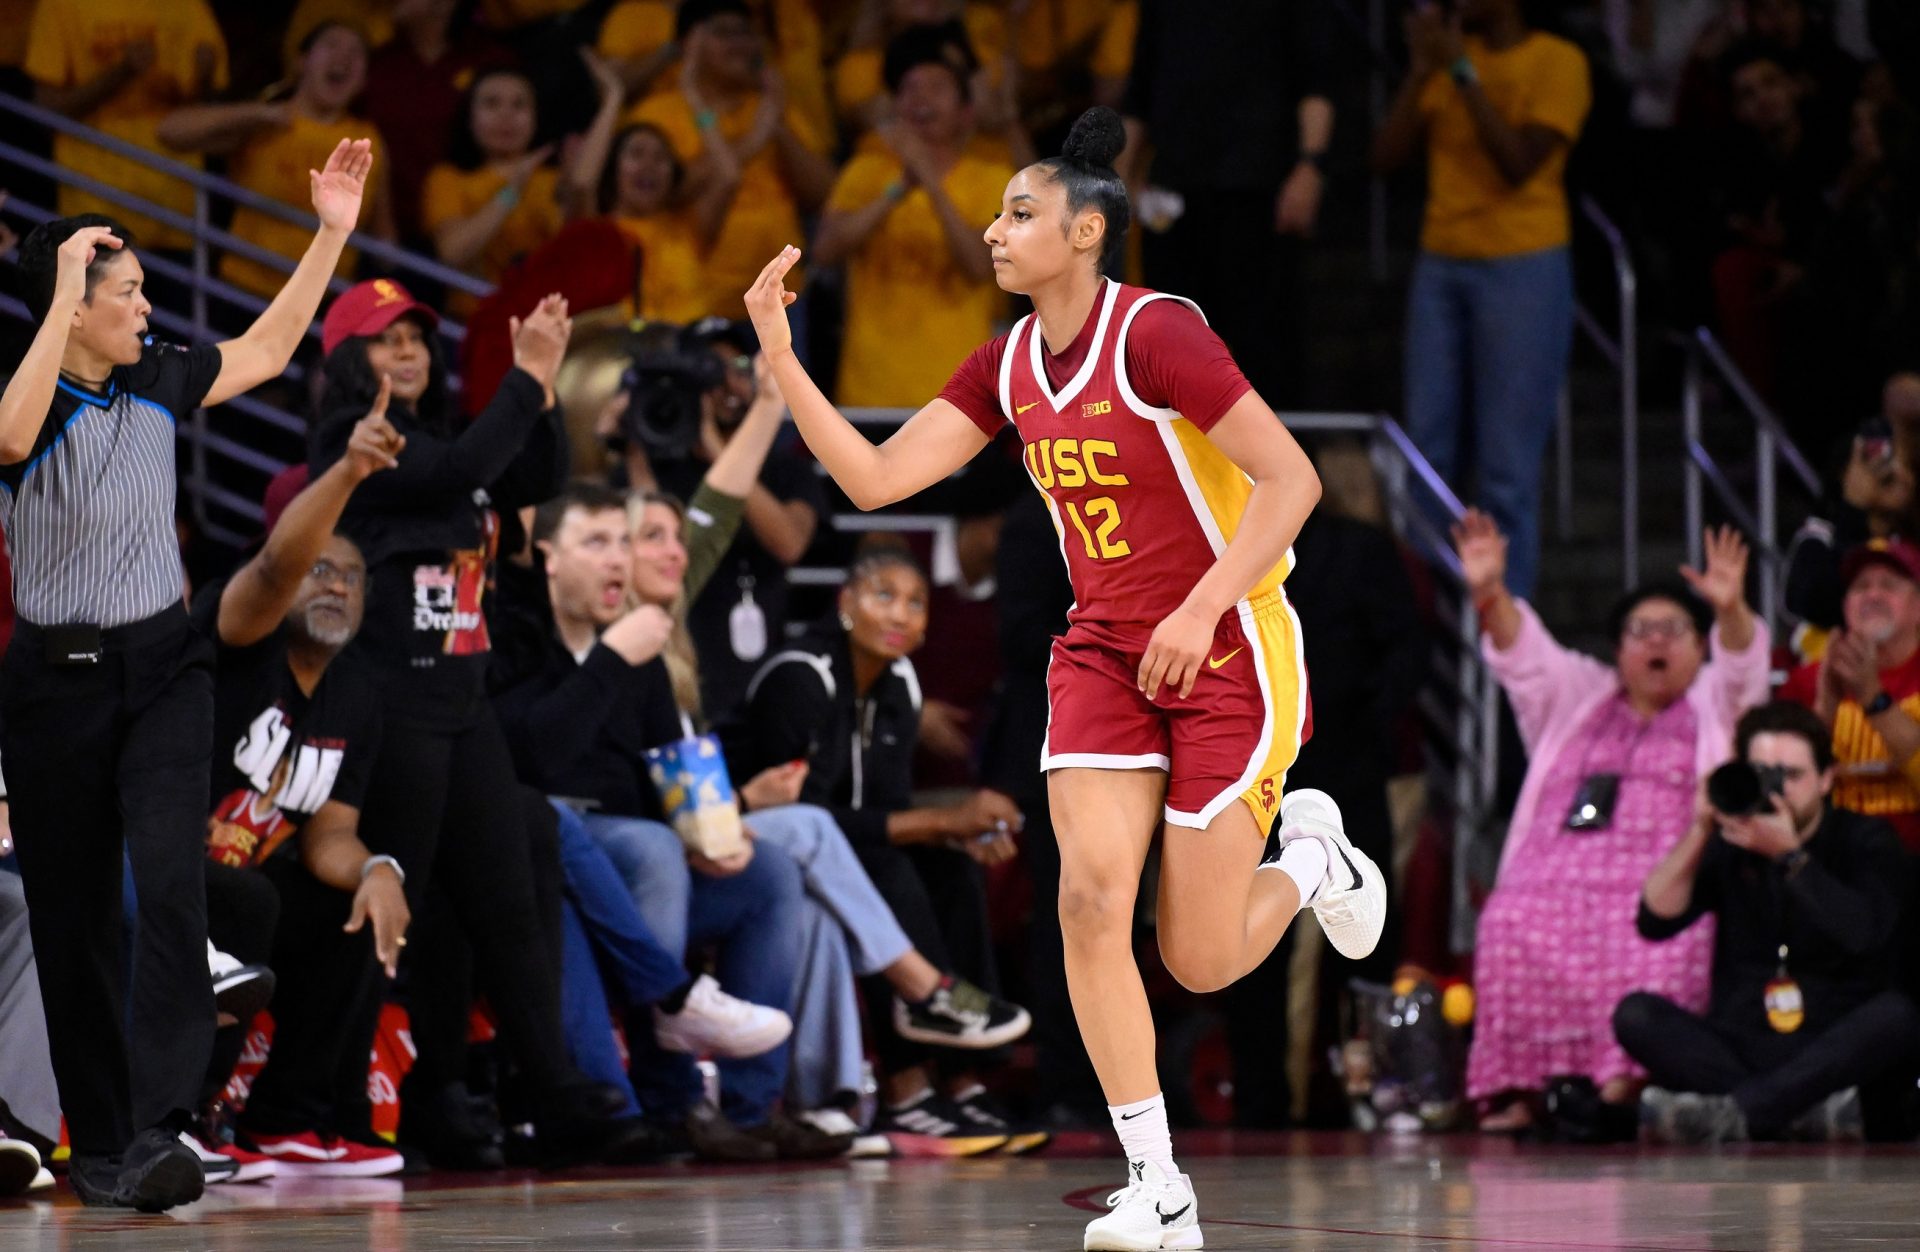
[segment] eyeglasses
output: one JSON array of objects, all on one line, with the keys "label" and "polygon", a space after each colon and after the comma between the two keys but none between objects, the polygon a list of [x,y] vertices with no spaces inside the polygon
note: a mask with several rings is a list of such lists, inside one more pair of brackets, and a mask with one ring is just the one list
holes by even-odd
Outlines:
[{"label": "eyeglasses", "polygon": [[1643,619],[1626,622],[1624,633],[1626,637],[1636,641],[1665,640],[1678,640],[1693,633],[1694,628],[1691,622],[1674,619]]},{"label": "eyeglasses", "polygon": [[361,570],[344,570],[324,559],[316,562],[309,572],[310,577],[324,585],[337,584],[354,591],[362,589],[365,583],[365,573]]}]

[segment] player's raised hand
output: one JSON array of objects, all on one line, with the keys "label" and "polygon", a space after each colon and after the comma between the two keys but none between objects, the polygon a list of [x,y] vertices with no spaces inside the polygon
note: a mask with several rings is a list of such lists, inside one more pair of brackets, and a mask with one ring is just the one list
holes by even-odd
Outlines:
[{"label": "player's raised hand", "polygon": [[372,145],[369,139],[352,140],[342,139],[330,155],[323,170],[310,172],[312,206],[323,227],[350,231],[356,224],[373,164]]},{"label": "player's raised hand", "polygon": [[792,333],[786,310],[798,297],[784,287],[784,278],[801,257],[800,248],[788,245],[768,264],[745,294],[745,304],[759,341],[761,353],[770,357],[792,349]]},{"label": "player's raised hand", "polygon": [[1156,627],[1142,658],[1138,673],[1139,689],[1152,701],[1163,684],[1173,689],[1181,699],[1189,696],[1200,669],[1214,640],[1217,622],[1210,620],[1184,604]]}]

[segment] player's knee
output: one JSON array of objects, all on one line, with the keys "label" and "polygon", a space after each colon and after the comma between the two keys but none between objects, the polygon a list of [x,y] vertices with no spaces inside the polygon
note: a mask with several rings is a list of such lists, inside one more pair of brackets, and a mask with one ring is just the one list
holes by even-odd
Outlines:
[{"label": "player's knee", "polygon": [[1059,894],[1059,915],[1063,936],[1070,942],[1093,940],[1119,933],[1130,935],[1133,906],[1132,893],[1116,884],[1097,877],[1063,874]]},{"label": "player's knee", "polygon": [[1163,931],[1161,942],[1161,955],[1166,968],[1183,988],[1197,994],[1206,994],[1224,989],[1236,980],[1241,971],[1233,967],[1233,960],[1225,955],[1170,941]]}]

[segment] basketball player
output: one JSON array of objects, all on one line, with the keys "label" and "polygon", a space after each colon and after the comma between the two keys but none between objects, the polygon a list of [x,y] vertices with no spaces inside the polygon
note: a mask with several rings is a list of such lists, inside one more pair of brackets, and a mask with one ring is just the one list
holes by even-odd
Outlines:
[{"label": "basketball player", "polygon": [[822,396],[792,352],[783,277],[801,255],[791,246],[767,265],[746,298],[762,344],[805,440],[854,503],[868,510],[911,496],[967,463],[1008,420],[1024,438],[1026,467],[1052,511],[1077,601],[1049,667],[1050,718],[1043,760],[1062,861],[1060,912],[1073,1007],[1129,1161],[1127,1183],[1086,1231],[1085,1249],[1201,1248],[1193,1188],[1174,1163],[1156,1068],[1151,1013],[1129,943],[1135,893],[1152,836],[1165,825],[1158,912],[1161,953],[1173,974],[1196,992],[1222,989],[1264,961],[1299,909],[1311,903],[1332,945],[1352,958],[1372,951],[1385,917],[1380,870],[1345,838],[1337,806],[1319,791],[1281,795],[1284,777],[1310,724],[1299,624],[1282,591],[1292,541],[1321,493],[1309,461],[1189,302],[1115,282],[1130,214],[1124,185],[1111,167],[1124,142],[1118,114],[1096,107],[1081,117],[1058,156],[1016,174],[985,237],[1001,288],[1030,296],[1037,311],[966,360],[940,395],[879,447],[869,442]]}]

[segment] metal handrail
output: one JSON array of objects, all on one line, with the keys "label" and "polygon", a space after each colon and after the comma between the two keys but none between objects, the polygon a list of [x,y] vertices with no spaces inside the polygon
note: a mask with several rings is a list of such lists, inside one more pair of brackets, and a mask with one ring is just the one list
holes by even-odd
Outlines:
[{"label": "metal handrail", "polygon": [[1619,371],[1621,390],[1620,431],[1621,447],[1622,569],[1624,585],[1630,587],[1638,583],[1640,490],[1639,475],[1639,348],[1637,324],[1637,274],[1624,234],[1591,196],[1582,194],[1579,201],[1581,213],[1600,234],[1609,251],[1614,270],[1619,308],[1617,336],[1609,336],[1583,307],[1577,306],[1576,319]]},{"label": "metal handrail", "polygon": [[[312,231],[318,228],[317,216],[212,174],[80,123],[63,115],[6,93],[0,93],[0,109],[59,133],[63,133],[170,176],[202,192],[209,192],[256,211]],[[429,278],[446,286],[483,297],[492,293],[493,285],[414,252],[357,231],[350,238],[351,246],[370,256]],[[298,262],[265,251],[253,258],[290,274]],[[142,211],[179,229],[190,231],[193,225],[175,213]],[[56,165],[54,178],[79,182],[75,172]]]},{"label": "metal handrail", "polygon": [[[1683,493],[1688,559],[1697,566],[1702,558],[1704,519],[1704,487],[1710,486],[1721,505],[1751,539],[1758,557],[1759,598],[1763,615],[1777,631],[1783,615],[1780,593],[1786,557],[1779,539],[1779,465],[1783,462],[1810,496],[1817,497],[1822,493],[1820,478],[1769,405],[1761,397],[1709,328],[1703,326],[1679,340],[1686,353],[1682,387],[1682,416],[1685,451]],[[1755,499],[1751,508],[1703,443],[1703,400],[1707,366],[1711,368],[1751,420],[1755,443]]]}]

